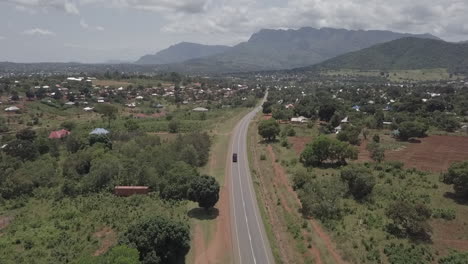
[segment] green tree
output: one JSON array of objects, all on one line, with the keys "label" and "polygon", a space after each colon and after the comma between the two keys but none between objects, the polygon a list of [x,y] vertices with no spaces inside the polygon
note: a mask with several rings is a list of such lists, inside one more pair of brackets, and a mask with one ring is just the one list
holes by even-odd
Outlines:
[{"label": "green tree", "polygon": [[16,138],[20,140],[31,141],[31,142],[35,140],[37,136],[35,131],[30,128],[26,128],[21,130],[16,133]]},{"label": "green tree", "polygon": [[120,240],[120,244],[127,244],[129,247],[136,248],[139,252],[141,264],[172,264],[183,263],[186,255],[190,248],[190,231],[188,226],[181,222],[161,216],[153,216],[153,217],[142,219],[128,228],[128,229]]},{"label": "green tree", "polygon": [[381,129],[383,128],[383,124],[384,120],[385,119],[384,114],[382,110],[379,110],[375,112],[374,116],[376,127],[377,129]]},{"label": "green tree", "polygon": [[389,232],[400,237],[407,237],[418,240],[426,240],[430,239],[430,233],[432,230],[428,222],[431,216],[431,210],[425,205],[421,203],[415,203],[405,200],[400,200],[393,203],[387,208],[386,213],[387,217],[392,221],[388,226]]},{"label": "green tree", "polygon": [[204,175],[193,180],[188,190],[188,194],[187,196],[190,201],[198,202],[199,206],[206,209],[212,208],[218,202],[219,198],[219,194],[220,188],[219,184],[214,177]]},{"label": "green tree", "polygon": [[84,138],[81,137],[75,133],[73,133],[66,137],[66,147],[67,151],[71,153],[75,153],[80,150],[84,148],[87,145]]},{"label": "green tree", "polygon": [[371,170],[361,165],[353,165],[345,167],[341,171],[341,179],[347,183],[349,191],[353,196],[357,200],[361,200],[368,196],[372,191],[376,183],[375,178],[372,173]]},{"label": "green tree", "polygon": [[31,142],[27,140],[21,140],[17,139],[17,140],[10,141],[4,149],[4,152],[9,155],[15,157],[19,158],[24,161],[27,160],[34,160],[38,155],[38,151],[35,145]]},{"label": "green tree", "polygon": [[199,175],[195,168],[194,168],[184,162],[180,161],[172,164],[170,168],[165,174],[159,183],[160,194],[163,199],[178,200],[183,200],[187,198],[187,193],[190,186],[194,179],[200,176]]},{"label": "green tree", "polygon": [[367,145],[367,149],[370,153],[371,159],[379,163],[385,160],[385,150],[380,144],[375,142],[372,142]]},{"label": "green tree", "polygon": [[337,138],[338,140],[348,142],[353,145],[358,145],[360,142],[359,136],[361,132],[361,130],[359,127],[348,125],[343,125],[343,126],[342,130],[338,133]]},{"label": "green tree", "polygon": [[170,133],[178,133],[180,129],[180,122],[178,120],[174,119],[172,119],[168,124],[168,129]]},{"label": "green tree", "polygon": [[275,119],[271,119],[267,120],[261,120],[258,126],[258,132],[260,136],[261,136],[268,141],[274,141],[276,138],[280,133],[280,129],[279,125],[276,121]]},{"label": "green tree", "polygon": [[320,119],[320,120],[329,122],[336,110],[336,107],[332,104],[325,104],[320,106],[318,114]]},{"label": "green tree", "polygon": [[334,162],[334,163],[338,162],[342,164],[346,164],[346,159],[357,159],[357,149],[344,142],[324,136],[320,136],[311,143],[307,145],[303,152],[301,153],[300,160],[305,166],[320,166],[326,161]]},{"label": "green tree", "polygon": [[199,165],[199,161],[198,154],[194,146],[189,144],[190,145],[185,145],[182,149],[180,153],[180,159],[186,163],[195,167]]},{"label": "green tree", "polygon": [[96,106],[96,111],[101,115],[103,119],[107,119],[108,123],[108,127],[110,127],[111,123],[111,121],[116,119],[118,114],[118,109],[117,107],[110,104],[100,104]]},{"label": "green tree", "polygon": [[400,123],[400,124],[398,128],[399,134],[399,138],[403,140],[408,140],[409,138],[416,137],[424,137],[426,132],[428,128],[425,124],[418,122],[407,121]]},{"label": "green tree", "polygon": [[125,121],[124,125],[127,130],[127,131],[132,132],[137,131],[139,129],[139,125],[136,121],[132,119],[129,119]]},{"label": "green tree", "polygon": [[108,136],[104,134],[93,134],[89,136],[89,144],[92,146],[97,143],[100,143],[107,148],[112,149],[112,142]]},{"label": "green tree", "polygon": [[456,194],[462,197],[467,198],[468,198],[468,162],[466,161],[464,162],[453,163],[449,168],[447,172],[443,174],[443,182],[447,184],[452,184]]}]

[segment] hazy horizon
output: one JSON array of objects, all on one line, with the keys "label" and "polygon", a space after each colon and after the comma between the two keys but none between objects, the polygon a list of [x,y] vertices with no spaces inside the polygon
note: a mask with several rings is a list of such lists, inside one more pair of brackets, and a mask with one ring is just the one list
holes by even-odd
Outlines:
[{"label": "hazy horizon", "polygon": [[320,28],[324,27],[371,30],[388,30],[405,33],[432,34],[445,40],[455,42],[468,39],[468,20],[465,15],[468,10],[468,4],[457,0],[441,1],[431,1],[430,5],[424,0],[410,1],[396,1],[390,5],[383,5],[383,0],[378,0],[371,3],[362,3],[356,0],[341,0],[332,2],[320,0],[308,1],[304,0],[278,1],[257,0],[253,1],[209,0],[160,0],[156,1],[142,0],[0,0],[0,14],[3,26],[0,30],[0,61],[23,62],[66,62],[101,63],[113,60],[132,62],[146,54],[152,54],[182,41],[213,45],[234,45],[246,40],[254,33],[263,28],[274,29],[295,29],[303,27]]}]

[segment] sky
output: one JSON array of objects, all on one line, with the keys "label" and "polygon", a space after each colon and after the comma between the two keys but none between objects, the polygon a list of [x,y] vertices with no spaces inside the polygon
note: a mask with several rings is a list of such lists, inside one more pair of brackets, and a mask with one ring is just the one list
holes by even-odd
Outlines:
[{"label": "sky", "polygon": [[251,35],[263,28],[280,29],[290,28],[295,29],[306,26],[318,28],[325,27],[352,29],[376,29],[412,33],[430,33],[448,41],[457,41],[468,40],[468,0],[273,0],[0,0],[0,61],[27,62],[76,62],[97,63],[111,60],[134,61],[144,54],[152,54],[171,45],[184,41],[206,44],[217,44],[232,45],[248,40]]}]

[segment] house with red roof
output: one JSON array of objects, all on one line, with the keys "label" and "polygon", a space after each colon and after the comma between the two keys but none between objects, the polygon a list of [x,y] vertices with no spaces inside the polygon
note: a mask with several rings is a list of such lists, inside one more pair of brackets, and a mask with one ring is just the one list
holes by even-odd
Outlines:
[{"label": "house with red roof", "polygon": [[68,136],[71,132],[67,130],[63,129],[61,130],[51,132],[48,138],[51,139],[60,139],[65,137]]}]

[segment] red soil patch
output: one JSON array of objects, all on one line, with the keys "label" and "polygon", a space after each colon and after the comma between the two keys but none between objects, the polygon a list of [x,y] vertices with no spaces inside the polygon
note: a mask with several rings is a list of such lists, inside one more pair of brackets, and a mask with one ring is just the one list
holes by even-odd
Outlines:
[{"label": "red soil patch", "polygon": [[0,230],[4,229],[5,228],[11,223],[14,218],[11,216],[0,216]]},{"label": "red soil patch", "polygon": [[112,229],[108,227],[104,227],[103,229],[93,234],[93,236],[99,239],[100,241],[100,248],[96,250],[93,254],[93,256],[98,256],[103,254],[107,252],[111,246],[112,247],[117,241],[117,235]]},{"label": "red soil patch", "polygon": [[466,226],[464,222],[466,214],[459,212],[456,219],[449,222],[441,219],[432,220],[431,225],[433,228],[433,239],[434,247],[439,251],[442,256],[450,253],[453,249],[464,252],[464,251],[468,251],[468,239],[467,230]]},{"label": "red soil patch", "polygon": [[411,168],[415,168],[419,170],[435,172],[441,172],[447,170],[450,165],[454,162],[463,161],[468,158],[468,137],[456,136],[431,136],[420,139],[420,143],[411,143],[406,148],[399,150],[386,152],[386,160],[395,160],[404,162],[406,167]]},{"label": "red soil patch", "polygon": [[306,145],[312,141],[312,137],[290,137],[288,138],[289,142],[293,145],[293,148],[298,155],[305,149]]},{"label": "red soil patch", "polygon": [[363,162],[368,162],[372,161],[369,151],[367,149],[368,141],[366,140],[365,142],[364,139],[358,147],[358,161]]}]

